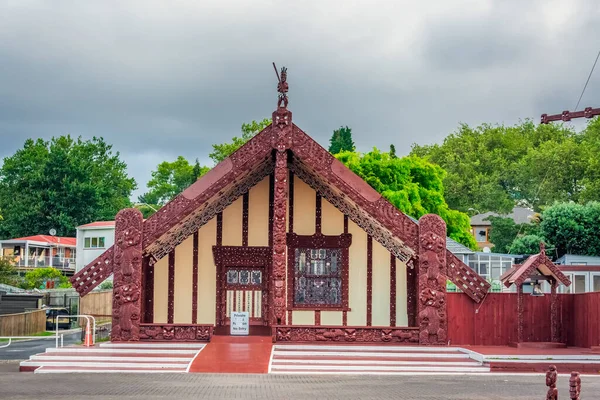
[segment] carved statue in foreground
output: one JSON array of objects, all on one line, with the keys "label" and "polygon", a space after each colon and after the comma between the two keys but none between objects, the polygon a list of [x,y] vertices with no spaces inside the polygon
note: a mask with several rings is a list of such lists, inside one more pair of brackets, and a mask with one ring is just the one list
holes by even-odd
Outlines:
[{"label": "carved statue in foreground", "polygon": [[571,376],[569,380],[569,385],[570,399],[575,400],[579,400],[580,398],[581,386],[581,380],[578,372],[571,372]]},{"label": "carved statue in foreground", "polygon": [[546,400],[558,400],[558,390],[556,386],[557,378],[557,373],[556,366],[550,365],[548,370],[546,374],[546,384],[549,388],[547,393]]}]

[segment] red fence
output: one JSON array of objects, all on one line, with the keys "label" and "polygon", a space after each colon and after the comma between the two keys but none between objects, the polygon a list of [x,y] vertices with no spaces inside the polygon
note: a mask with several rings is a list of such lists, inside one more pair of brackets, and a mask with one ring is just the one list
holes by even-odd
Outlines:
[{"label": "red fence", "polygon": [[[449,339],[452,345],[506,345],[517,340],[517,295],[512,293],[490,293],[481,304],[476,304],[468,297],[461,293],[448,293],[447,297],[448,309]],[[600,292],[580,294],[559,294],[560,304],[559,314],[561,321],[562,340],[571,346],[589,347],[600,344]],[[524,307],[524,340],[536,342],[543,341],[550,341],[550,296],[530,296],[526,295]]]}]

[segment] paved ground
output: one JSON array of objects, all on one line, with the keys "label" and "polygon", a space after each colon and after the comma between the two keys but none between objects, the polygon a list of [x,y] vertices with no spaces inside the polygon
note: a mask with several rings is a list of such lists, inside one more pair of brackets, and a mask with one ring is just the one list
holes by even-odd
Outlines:
[{"label": "paved ground", "polygon": [[[362,399],[421,399],[436,400],[525,399],[529,400],[545,398],[546,390],[544,376],[435,376],[431,377],[417,376],[323,376],[192,374],[70,374],[58,375],[9,372],[16,369],[14,364],[0,364],[0,397],[8,399],[156,399],[162,398],[183,399],[303,399]],[[595,399],[600,391],[600,377],[583,377],[582,399]],[[560,398],[568,399],[568,376],[560,376],[559,381]]]},{"label": "paved ground", "polygon": [[[46,348],[55,346],[55,339],[39,339],[41,340],[21,341],[13,341],[8,348],[0,348],[0,360],[22,360],[29,359],[30,355],[34,355],[40,353],[44,353]],[[73,333],[65,334],[63,341],[65,345],[77,343],[81,341],[81,332],[79,331]],[[0,346],[6,345],[6,342],[0,342]]]}]

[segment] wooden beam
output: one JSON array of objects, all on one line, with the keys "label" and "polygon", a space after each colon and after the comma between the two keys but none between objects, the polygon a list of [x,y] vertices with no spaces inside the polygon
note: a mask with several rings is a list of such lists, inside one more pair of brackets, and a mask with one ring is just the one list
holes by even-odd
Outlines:
[{"label": "wooden beam", "polygon": [[564,121],[566,122],[576,118],[592,118],[596,116],[600,115],[600,108],[587,107],[582,111],[571,112],[567,110],[562,112],[561,114],[556,114],[552,115],[542,114],[541,119],[541,124],[548,124],[549,122],[560,121]]}]

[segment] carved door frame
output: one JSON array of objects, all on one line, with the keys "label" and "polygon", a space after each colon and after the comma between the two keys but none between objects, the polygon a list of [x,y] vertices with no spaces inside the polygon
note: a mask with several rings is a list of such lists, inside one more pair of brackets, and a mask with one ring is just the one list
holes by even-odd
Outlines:
[{"label": "carved door frame", "polygon": [[261,319],[262,317],[262,325],[268,326],[270,319],[270,312],[269,295],[272,284],[271,279],[271,257],[272,251],[271,247],[231,246],[213,246],[213,255],[216,267],[216,304],[215,325],[218,327],[227,325],[226,308],[227,281],[226,270],[237,267],[245,267],[249,269],[262,269]]}]

